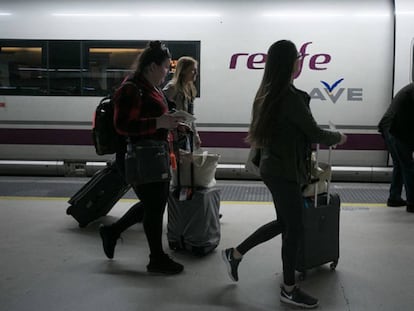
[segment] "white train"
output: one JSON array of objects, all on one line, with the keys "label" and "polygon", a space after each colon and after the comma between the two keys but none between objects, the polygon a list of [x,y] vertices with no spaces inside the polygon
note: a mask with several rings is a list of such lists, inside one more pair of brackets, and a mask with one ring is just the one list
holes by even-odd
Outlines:
[{"label": "white train", "polygon": [[[19,0],[1,0],[0,9],[0,167],[1,173],[44,172],[51,174],[87,174],[109,158],[96,155],[91,141],[91,121],[93,112],[99,100],[121,81],[140,49],[150,40],[159,39],[167,44],[175,59],[183,55],[191,55],[199,60],[199,95],[195,104],[196,117],[204,148],[222,155],[218,172],[220,176],[245,178],[244,164],[249,148],[243,141],[249,124],[252,101],[261,78],[267,49],[271,43],[280,39],[289,39],[295,42],[303,57],[301,71],[295,82],[296,86],[309,92],[312,97],[311,108],[319,124],[327,127],[330,121],[349,136],[348,143],[333,153],[334,175],[346,178],[376,180],[389,174],[389,157],[376,126],[396,91],[413,80],[414,4],[413,0],[358,0],[340,1],[272,0],[250,1],[213,0],[193,1],[179,0],[174,2],[162,1],[125,0],[113,1],[31,1],[23,5]],[[326,152],[321,152],[322,161],[326,156]]]}]

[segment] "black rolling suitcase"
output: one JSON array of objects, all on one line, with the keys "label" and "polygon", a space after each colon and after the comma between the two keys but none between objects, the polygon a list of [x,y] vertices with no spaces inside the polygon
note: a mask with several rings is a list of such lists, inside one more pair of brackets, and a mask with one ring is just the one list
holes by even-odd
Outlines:
[{"label": "black rolling suitcase", "polygon": [[[315,187],[315,197],[304,198],[303,223],[303,234],[299,244],[297,261],[295,269],[301,273],[299,277],[303,280],[306,276],[307,270],[329,263],[331,270],[335,269],[338,263],[339,257],[339,232],[340,210],[340,199],[339,194],[330,194],[330,176],[327,182],[327,193],[317,194],[319,189]],[[330,147],[328,164],[331,165],[331,149]]]},{"label": "black rolling suitcase", "polygon": [[[169,247],[174,250],[186,250],[197,256],[203,256],[211,252],[218,246],[221,236],[219,207],[220,209],[220,190],[214,187],[208,188],[194,188],[194,166],[192,162],[190,166],[191,172],[191,187],[181,187],[180,182],[180,170],[179,149],[175,148],[177,160],[177,187],[171,189],[168,199],[168,214],[167,235]],[[192,140],[190,139],[191,152],[193,151],[192,146]],[[189,136],[192,138],[192,132]]]},{"label": "black rolling suitcase", "polygon": [[125,182],[124,177],[120,175],[116,165],[107,164],[109,165],[101,170],[95,173],[92,177],[68,202],[70,205],[67,209],[66,213],[74,218],[78,221],[80,227],[85,227],[91,222],[107,214],[121,197],[129,190],[130,186]]}]

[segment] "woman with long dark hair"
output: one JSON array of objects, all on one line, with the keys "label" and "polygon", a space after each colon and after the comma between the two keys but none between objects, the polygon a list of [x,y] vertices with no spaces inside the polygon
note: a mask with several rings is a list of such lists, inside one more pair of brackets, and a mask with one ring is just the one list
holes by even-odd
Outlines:
[{"label": "woman with long dark hair", "polygon": [[302,211],[303,207],[302,186],[310,182],[311,143],[322,143],[328,145],[343,144],[346,140],[346,136],[340,133],[321,129],[314,119],[309,108],[310,96],[305,92],[295,88],[293,84],[293,78],[298,68],[300,56],[293,42],[286,40],[274,42],[269,48],[263,77],[253,103],[252,118],[247,140],[253,147],[260,149],[260,175],[272,194],[276,212],[276,219],[262,226],[236,247],[223,250],[222,254],[232,280],[238,281],[238,266],[244,254],[257,245],[271,239],[282,233],[282,248],[283,282],[281,288],[280,301],[293,305],[308,308],[318,307],[318,300],[305,293],[295,283],[295,266],[299,239],[302,231]]},{"label": "woman with long dark hair", "polygon": [[[138,143],[143,140],[153,140],[167,142],[169,130],[177,128],[182,119],[171,116],[168,112],[167,104],[162,92],[159,87],[163,82],[170,68],[171,55],[168,49],[159,41],[151,41],[139,57],[133,73],[116,92],[115,97],[114,121],[116,129],[119,134],[128,138],[129,144]],[[147,266],[147,271],[168,274],[180,273],[183,269],[182,265],[174,261],[164,252],[162,242],[163,217],[169,191],[169,180],[164,181],[141,184],[132,183],[133,188],[141,203],[133,206],[117,221],[110,226],[100,226],[100,234],[102,239],[104,251],[108,258],[113,258],[116,243],[122,232],[143,218],[143,225],[150,251],[150,260]]]}]

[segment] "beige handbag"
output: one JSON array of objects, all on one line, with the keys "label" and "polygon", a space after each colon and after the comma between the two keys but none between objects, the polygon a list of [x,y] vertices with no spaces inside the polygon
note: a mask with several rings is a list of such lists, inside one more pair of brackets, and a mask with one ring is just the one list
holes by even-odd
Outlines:
[{"label": "beige handbag", "polygon": [[[215,174],[218,163],[220,156],[219,154],[211,154],[206,151],[200,154],[196,153],[191,154],[191,153],[180,149],[179,161],[180,179],[180,187],[191,187],[191,163],[193,160],[194,174],[194,186],[207,188],[215,186],[216,184]],[[172,187],[178,187],[177,176],[177,171],[173,169],[172,174]]]},{"label": "beige handbag", "polygon": [[315,195],[315,187],[317,187],[317,194],[326,193],[328,187],[328,183],[331,179],[331,174],[332,174],[330,165],[326,163],[320,162],[316,166],[316,161],[314,158],[314,154],[312,154],[312,162],[311,175],[312,179],[318,179],[318,181],[307,185],[303,190],[303,197],[311,197]]}]

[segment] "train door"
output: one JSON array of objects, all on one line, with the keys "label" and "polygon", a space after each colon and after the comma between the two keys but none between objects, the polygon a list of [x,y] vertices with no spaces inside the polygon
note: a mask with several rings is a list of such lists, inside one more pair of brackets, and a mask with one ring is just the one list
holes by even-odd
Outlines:
[{"label": "train door", "polygon": [[414,2],[411,0],[395,0],[395,38],[394,77],[394,94],[407,84],[414,81]]}]

